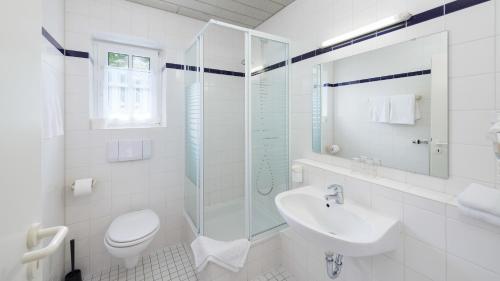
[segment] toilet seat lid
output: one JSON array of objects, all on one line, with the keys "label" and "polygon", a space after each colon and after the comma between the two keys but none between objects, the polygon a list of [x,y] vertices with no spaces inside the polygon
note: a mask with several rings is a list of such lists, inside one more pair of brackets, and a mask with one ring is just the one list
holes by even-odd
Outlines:
[{"label": "toilet seat lid", "polygon": [[148,235],[156,230],[159,226],[159,218],[156,213],[148,209],[139,211],[133,212],[122,215],[114,219],[109,228],[107,232],[107,238],[114,242],[119,243],[125,243],[134,241],[142,238]]}]

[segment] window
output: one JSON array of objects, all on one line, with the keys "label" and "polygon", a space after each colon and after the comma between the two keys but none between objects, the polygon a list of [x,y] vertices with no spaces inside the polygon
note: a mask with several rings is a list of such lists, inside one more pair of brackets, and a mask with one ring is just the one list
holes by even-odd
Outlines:
[{"label": "window", "polygon": [[160,70],[158,66],[158,51],[144,48],[100,42],[96,42],[95,47],[94,77],[95,85],[92,106],[93,118],[93,128],[113,128],[158,126],[162,124],[162,112],[160,88]]}]

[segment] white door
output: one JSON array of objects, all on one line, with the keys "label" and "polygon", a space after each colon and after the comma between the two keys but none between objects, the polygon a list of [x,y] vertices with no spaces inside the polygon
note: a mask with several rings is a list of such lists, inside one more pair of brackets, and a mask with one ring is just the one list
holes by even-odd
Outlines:
[{"label": "white door", "polygon": [[26,266],[21,263],[21,257],[27,251],[26,244],[26,234],[30,224],[41,221],[41,89],[40,85],[41,61],[41,0],[17,0],[15,1],[2,1],[0,12],[0,189],[0,281],[27,281]]}]

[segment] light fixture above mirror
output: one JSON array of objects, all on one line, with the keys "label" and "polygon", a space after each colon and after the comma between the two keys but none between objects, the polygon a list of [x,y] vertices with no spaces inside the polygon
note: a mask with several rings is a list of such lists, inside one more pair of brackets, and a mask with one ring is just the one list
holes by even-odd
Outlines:
[{"label": "light fixture above mirror", "polygon": [[321,47],[326,47],[334,45],[357,37],[362,36],[375,31],[403,22],[407,20],[413,16],[409,13],[405,12],[397,15],[391,16],[372,23],[359,28],[327,40],[321,43]]}]

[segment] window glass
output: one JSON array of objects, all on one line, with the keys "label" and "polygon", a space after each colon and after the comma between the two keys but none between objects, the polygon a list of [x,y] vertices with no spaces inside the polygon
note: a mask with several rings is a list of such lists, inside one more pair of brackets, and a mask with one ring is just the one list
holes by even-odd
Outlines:
[{"label": "window glass", "polygon": [[157,51],[148,49],[102,43],[97,45],[98,58],[95,66],[95,95],[92,106],[94,117],[98,121],[95,128],[119,128],[154,125],[159,125],[162,121],[161,97],[158,89],[159,83],[158,73],[154,71],[158,65]]},{"label": "window glass", "polygon": [[129,66],[129,57],[127,54],[123,54],[111,52],[108,52],[108,65],[112,67],[123,68],[128,68]]},{"label": "window glass", "polygon": [[150,58],[148,57],[137,56],[133,56],[133,69],[138,70],[150,71]]}]

